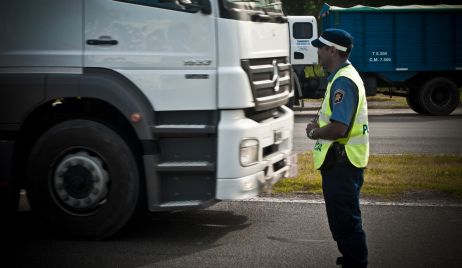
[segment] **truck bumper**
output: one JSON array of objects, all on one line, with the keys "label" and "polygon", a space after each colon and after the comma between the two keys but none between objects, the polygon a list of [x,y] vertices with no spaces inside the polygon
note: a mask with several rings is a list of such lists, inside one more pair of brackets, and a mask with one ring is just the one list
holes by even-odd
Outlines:
[{"label": "truck bumper", "polygon": [[[232,200],[247,199],[255,197],[263,191],[270,188],[276,182],[283,178],[296,176],[296,165],[297,155],[294,154],[287,157],[284,155],[279,155],[282,156],[268,160],[267,170],[258,172],[254,174],[243,177],[230,179],[218,179],[217,184],[217,199],[222,200]],[[286,165],[277,170],[272,169],[273,163],[279,162],[275,159],[279,159],[282,157],[286,163]]]},{"label": "truck bumper", "polygon": [[[283,106],[281,109],[281,115],[277,118],[272,118],[257,122],[245,117],[243,111],[223,111],[221,115],[221,120],[219,125],[217,170],[216,199],[221,200],[229,200],[246,199],[254,197],[273,184],[282,178],[294,175],[293,172],[296,171],[296,155],[292,155],[292,137],[294,121],[293,120],[293,111]],[[240,162],[240,143],[246,139],[251,139],[258,140],[258,161],[249,166],[243,166]]]}]

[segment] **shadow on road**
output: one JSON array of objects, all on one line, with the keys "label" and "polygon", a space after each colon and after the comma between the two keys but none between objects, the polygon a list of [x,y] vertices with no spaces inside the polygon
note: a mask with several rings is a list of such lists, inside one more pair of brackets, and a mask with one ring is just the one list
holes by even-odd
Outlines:
[{"label": "shadow on road", "polygon": [[3,229],[4,234],[2,240],[4,257],[1,258],[0,267],[113,267],[137,267],[147,265],[154,265],[159,262],[182,257],[220,246],[216,241],[231,232],[247,228],[250,225],[246,216],[237,215],[229,211],[198,210],[169,213],[151,213],[137,218],[118,234],[107,241],[79,241],[62,239],[51,234],[42,232],[34,220],[30,211],[19,212],[8,230]]}]

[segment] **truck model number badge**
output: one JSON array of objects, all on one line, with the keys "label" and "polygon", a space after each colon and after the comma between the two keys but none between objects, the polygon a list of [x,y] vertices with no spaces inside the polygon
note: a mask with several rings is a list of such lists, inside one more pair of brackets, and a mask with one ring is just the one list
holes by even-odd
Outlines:
[{"label": "truck model number badge", "polygon": [[211,65],[212,61],[213,60],[201,59],[196,59],[198,60],[193,59],[191,60],[184,60],[184,65],[187,66],[206,66]]}]

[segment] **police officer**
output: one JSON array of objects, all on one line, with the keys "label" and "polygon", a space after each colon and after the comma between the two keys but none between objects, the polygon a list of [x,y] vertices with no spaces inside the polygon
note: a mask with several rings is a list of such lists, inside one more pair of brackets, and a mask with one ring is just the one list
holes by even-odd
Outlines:
[{"label": "police officer", "polygon": [[359,202],[360,189],[363,183],[364,169],[367,165],[369,154],[368,122],[367,105],[363,81],[348,59],[353,47],[353,38],[348,32],[338,29],[326,29],[318,39],[312,41],[312,45],[318,48],[319,63],[329,72],[327,89],[318,116],[307,125],[306,129],[307,137],[316,141],[313,153],[314,167],[321,170],[323,192],[330,230],[342,256],[337,259],[337,264],[343,267],[367,267],[367,257],[368,253],[365,233],[362,228],[361,212]]}]

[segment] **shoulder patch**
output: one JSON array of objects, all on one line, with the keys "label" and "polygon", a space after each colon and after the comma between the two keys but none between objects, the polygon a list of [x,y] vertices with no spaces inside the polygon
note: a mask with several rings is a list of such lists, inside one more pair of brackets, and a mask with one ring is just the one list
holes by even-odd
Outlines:
[{"label": "shoulder patch", "polygon": [[334,93],[334,104],[336,104],[342,102],[345,94],[345,91],[341,89],[337,89]]}]

